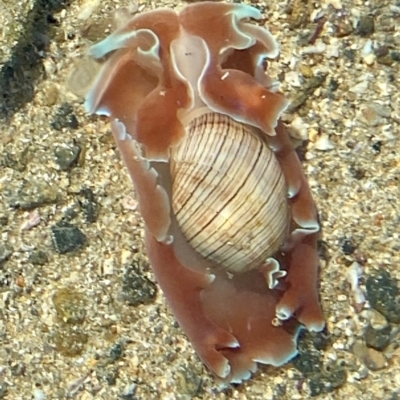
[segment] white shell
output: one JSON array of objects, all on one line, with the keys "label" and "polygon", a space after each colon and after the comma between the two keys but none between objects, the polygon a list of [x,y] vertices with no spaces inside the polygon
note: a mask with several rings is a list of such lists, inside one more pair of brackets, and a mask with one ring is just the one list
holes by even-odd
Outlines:
[{"label": "white shell", "polygon": [[188,242],[196,251],[213,264],[231,272],[242,272],[258,266],[277,251],[282,244],[288,230],[288,219],[287,190],[283,173],[273,152],[254,128],[239,123],[227,116],[215,113],[208,113],[192,120],[187,127],[187,138],[172,152],[171,173],[173,181],[172,194],[172,207],[181,231]]}]

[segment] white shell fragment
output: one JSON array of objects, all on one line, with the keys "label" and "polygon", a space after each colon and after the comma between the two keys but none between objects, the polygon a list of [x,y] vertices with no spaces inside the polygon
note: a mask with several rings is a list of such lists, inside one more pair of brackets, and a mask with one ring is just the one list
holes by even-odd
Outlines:
[{"label": "white shell fragment", "polygon": [[349,282],[351,287],[351,291],[353,295],[354,300],[356,304],[364,304],[366,300],[365,296],[362,290],[359,286],[359,279],[362,275],[363,271],[362,268],[359,263],[355,262],[353,262],[347,271],[346,276],[347,281]]},{"label": "white shell fragment", "polygon": [[314,144],[314,147],[319,150],[324,151],[332,150],[335,146],[334,145],[330,140],[328,135],[326,134],[321,134],[316,140]]}]

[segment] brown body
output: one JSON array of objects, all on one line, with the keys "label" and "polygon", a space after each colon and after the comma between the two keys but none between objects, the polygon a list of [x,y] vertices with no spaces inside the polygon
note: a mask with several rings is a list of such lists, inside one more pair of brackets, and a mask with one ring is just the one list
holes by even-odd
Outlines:
[{"label": "brown body", "polygon": [[188,6],[179,13],[164,8],[130,18],[114,33],[91,49],[92,57],[99,58],[109,55],[86,98],[88,112],[108,115],[111,119],[114,136],[134,183],[146,229],[146,246],[151,265],[179,323],[188,336],[201,359],[219,379],[225,382],[240,382],[256,370],[256,362],[281,365],[296,354],[295,340],[301,323],[311,330],[322,330],[324,323],[317,295],[318,259],[316,245],[319,228],[315,206],[299,161],[290,143],[285,128],[278,118],[288,103],[264,71],[263,60],[278,55],[277,44],[268,31],[250,22],[250,18],[260,19],[257,9],[243,5],[205,2]]}]

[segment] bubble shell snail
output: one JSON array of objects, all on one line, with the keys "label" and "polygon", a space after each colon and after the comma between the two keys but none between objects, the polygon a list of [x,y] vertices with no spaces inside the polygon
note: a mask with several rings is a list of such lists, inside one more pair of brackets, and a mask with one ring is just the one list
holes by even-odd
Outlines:
[{"label": "bubble shell snail", "polygon": [[114,137],[134,184],[145,226],[146,248],[151,265],[176,318],[201,359],[221,382],[241,382],[257,370],[257,362],[280,366],[296,354],[296,338],[301,326],[316,331],[323,329],[324,323],[317,292],[318,257],[316,247],[319,228],[316,209],[299,161],[280,118],[288,103],[265,71],[264,59],[278,56],[278,46],[269,31],[251,22],[262,18],[258,9],[242,4],[203,2],[188,5],[178,13],[169,9],[159,9],[125,18],[116,31],[90,49],[90,55],[96,59],[106,59],[86,96],[85,106],[89,112],[110,117]]}]

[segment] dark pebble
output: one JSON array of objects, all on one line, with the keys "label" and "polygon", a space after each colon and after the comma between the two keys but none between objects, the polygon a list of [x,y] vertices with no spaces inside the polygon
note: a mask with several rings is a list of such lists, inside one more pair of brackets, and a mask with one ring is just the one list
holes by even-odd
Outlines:
[{"label": "dark pebble", "polygon": [[352,176],[356,179],[359,180],[363,179],[365,176],[365,172],[363,169],[356,167],[358,166],[352,165],[350,166],[349,167],[349,171]]},{"label": "dark pebble", "polygon": [[25,210],[31,210],[35,208],[43,206],[43,205],[56,203],[58,199],[58,192],[56,187],[49,185],[46,181],[36,180],[29,181],[25,180],[17,189],[10,188],[5,194],[9,206],[14,207],[19,207]]},{"label": "dark pebble", "polygon": [[367,330],[366,330],[364,338],[367,346],[375,349],[381,351],[385,349],[389,345],[391,337],[391,326],[388,324],[387,326],[378,330],[371,327],[373,326],[368,326]]},{"label": "dark pebble", "polygon": [[119,372],[118,367],[112,366],[102,366],[96,369],[96,375],[97,379],[104,382],[108,385],[110,386],[114,386],[116,384]]},{"label": "dark pebble", "polygon": [[318,243],[318,256],[322,259],[326,261],[328,261],[330,258],[329,250],[329,246],[327,242],[323,240],[319,240]]},{"label": "dark pebble", "polygon": [[372,148],[375,153],[378,154],[381,152],[382,144],[383,144],[382,141],[375,141],[377,142],[373,143]]},{"label": "dark pebble", "polygon": [[304,377],[308,377],[316,373],[320,372],[322,366],[322,362],[320,352],[316,351],[313,340],[314,339],[310,332],[302,331],[299,337],[298,344],[298,349],[299,353],[292,361],[294,366]]},{"label": "dark pebble", "polygon": [[12,256],[13,250],[8,244],[4,244],[0,245],[0,266]]},{"label": "dark pebble", "polygon": [[303,350],[305,351],[300,351],[298,355],[292,360],[294,367],[300,372],[301,372],[304,377],[307,377],[319,372],[322,366],[322,363],[320,354],[314,350]]},{"label": "dark pebble", "polygon": [[354,244],[351,239],[345,238],[342,243],[342,250],[345,255],[350,255],[354,253],[357,247]]},{"label": "dark pebble", "polygon": [[85,216],[86,220],[88,223],[92,223],[96,221],[97,220],[98,212],[98,204],[95,198],[93,191],[89,188],[85,188],[81,191],[80,195],[81,194],[83,198],[80,202],[81,207]]},{"label": "dark pebble", "polygon": [[384,46],[378,46],[375,50],[374,48],[374,52],[376,56],[377,57],[382,57],[388,55],[389,51],[389,50],[388,46],[382,45]]},{"label": "dark pebble", "polygon": [[192,397],[197,397],[201,393],[202,389],[202,380],[200,376],[199,371],[197,371],[191,366],[183,366],[177,373],[177,390],[180,395],[184,395]]},{"label": "dark pebble", "polygon": [[388,400],[400,400],[400,389],[397,389],[396,392],[391,393],[390,396],[389,398],[388,396]]},{"label": "dark pebble", "polygon": [[123,354],[123,345],[120,343],[116,343],[111,347],[110,352],[110,357],[112,361],[115,361],[121,358]]},{"label": "dark pebble", "polygon": [[400,62],[400,51],[392,51],[390,54],[391,57],[394,61],[399,62]]},{"label": "dark pebble", "polygon": [[28,258],[28,262],[34,265],[44,266],[47,262],[48,264],[48,254],[41,250],[36,250],[38,251],[34,251],[30,254]]},{"label": "dark pebble", "polygon": [[339,82],[336,80],[332,78],[329,81],[328,86],[329,90],[334,91],[336,91],[339,87]]},{"label": "dark pebble", "polygon": [[65,221],[61,221],[51,227],[53,244],[55,249],[58,253],[63,254],[75,251],[85,246],[86,240],[86,236],[75,226]]},{"label": "dark pebble", "polygon": [[377,58],[377,62],[382,65],[390,66],[392,65],[394,61],[390,55],[389,54],[381,57],[379,57]]},{"label": "dark pebble", "polygon": [[16,154],[5,152],[3,156],[0,160],[0,166],[1,166],[13,169],[19,172],[23,172],[26,168],[26,167],[30,160],[30,156],[29,149],[27,146],[25,149],[20,152]]},{"label": "dark pebble", "polygon": [[0,214],[0,227],[4,227],[8,225],[8,216],[4,214]]},{"label": "dark pebble", "polygon": [[356,29],[358,34],[363,37],[367,37],[371,35],[374,32],[375,28],[374,18],[371,16],[361,16],[358,24]]},{"label": "dark pebble", "polygon": [[78,216],[80,211],[80,207],[78,203],[74,203],[64,210],[64,214],[63,219],[65,221],[71,221]]},{"label": "dark pebble", "polygon": [[58,21],[53,15],[49,14],[47,16],[47,21],[49,24],[60,25],[59,21]]},{"label": "dark pebble", "polygon": [[289,13],[289,25],[291,29],[307,26],[306,25],[309,19],[310,11],[310,5],[307,1],[301,0],[293,0],[291,9]]},{"label": "dark pebble", "polygon": [[60,106],[56,112],[50,125],[55,130],[60,131],[64,128],[73,129],[78,129],[79,125],[78,121],[73,111],[72,106],[67,103],[65,103]]},{"label": "dark pebble", "polygon": [[371,307],[375,309],[385,316],[388,321],[396,324],[400,323],[400,304],[399,289],[397,285],[397,281],[390,276],[389,272],[381,269],[375,275],[369,276],[366,281],[366,285],[367,297],[370,303]]},{"label": "dark pebble", "polygon": [[348,60],[353,61],[355,60],[356,56],[356,51],[352,49],[348,48],[346,48],[343,50],[343,54]]},{"label": "dark pebble", "polygon": [[90,18],[83,26],[80,31],[80,35],[84,38],[92,42],[96,42],[104,38],[104,33],[107,28],[111,22],[110,19],[106,19],[94,20]]},{"label": "dark pebble", "polygon": [[14,376],[21,376],[25,375],[26,371],[26,365],[21,362],[17,362],[16,364],[11,365],[11,374]]},{"label": "dark pebble", "polygon": [[369,370],[374,371],[378,371],[383,369],[386,365],[386,359],[382,352],[378,351],[373,348],[367,347],[366,344],[361,341],[356,341],[353,345],[351,349],[353,353],[363,365],[365,365]]},{"label": "dark pebble", "polygon": [[78,145],[71,145],[69,146],[56,148],[54,152],[56,162],[61,170],[64,171],[68,170],[77,164],[77,163],[81,149]]},{"label": "dark pebble", "polygon": [[347,19],[343,19],[334,24],[335,34],[335,36],[341,38],[345,37],[349,35],[353,32],[353,27],[351,21]]},{"label": "dark pebble", "polygon": [[310,379],[309,384],[310,391],[312,397],[317,396],[321,394],[329,393],[340,387],[345,383],[347,379],[347,375],[346,370],[342,367],[338,366],[336,367],[322,372],[315,375]]},{"label": "dark pebble", "polygon": [[124,389],[122,393],[119,397],[123,400],[134,400],[136,399],[135,394],[137,389],[137,385],[134,383],[129,383]]},{"label": "dark pebble", "polygon": [[324,331],[320,332],[309,332],[310,337],[315,349],[320,350],[326,350],[330,344],[331,342],[330,336],[325,326]]},{"label": "dark pebble", "polygon": [[2,382],[0,382],[0,399],[5,399],[7,395],[8,391],[8,387],[6,383]]},{"label": "dark pebble", "polygon": [[149,303],[153,301],[155,297],[157,292],[157,288],[155,284],[146,277],[142,273],[137,265],[132,265],[126,269],[123,279],[123,298],[129,305],[136,306],[141,304],[145,304]]},{"label": "dark pebble", "polygon": [[324,83],[326,75],[317,75],[311,78],[306,80],[300,89],[296,94],[291,100],[289,107],[287,111],[288,113],[292,113],[299,109],[310,97],[314,91]]}]

